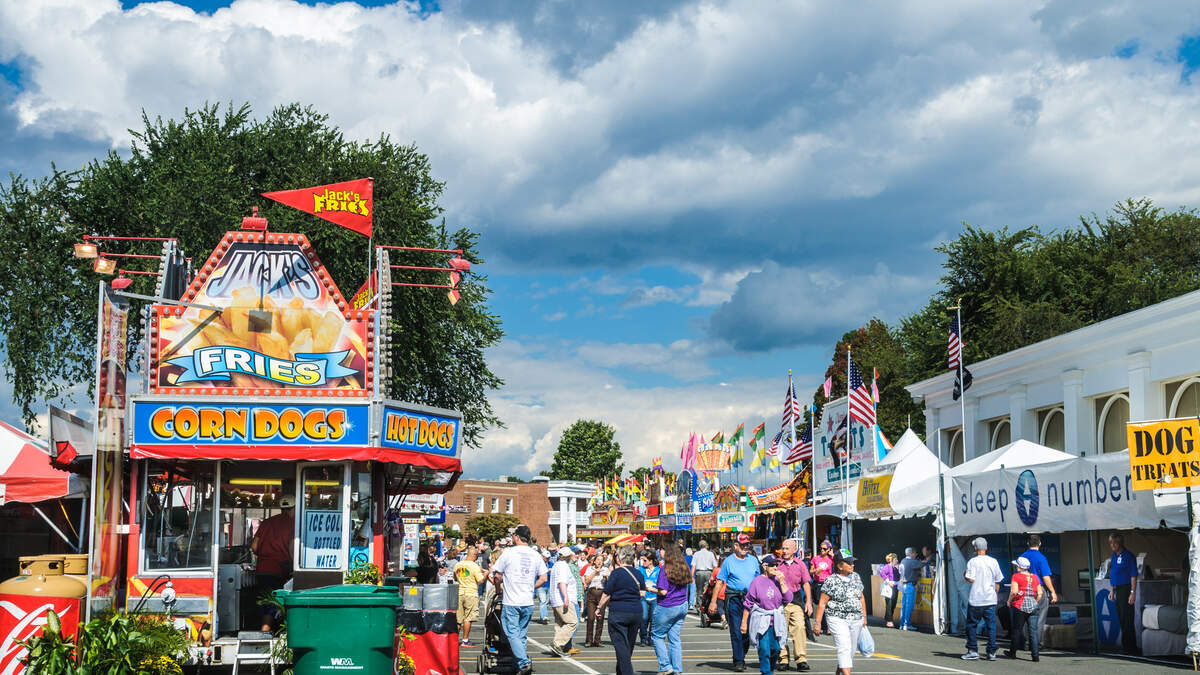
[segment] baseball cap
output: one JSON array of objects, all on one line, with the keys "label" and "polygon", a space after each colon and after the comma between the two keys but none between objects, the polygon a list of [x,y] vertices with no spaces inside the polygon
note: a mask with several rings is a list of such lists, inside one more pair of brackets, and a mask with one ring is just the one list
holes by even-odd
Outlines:
[{"label": "baseball cap", "polygon": [[280,508],[294,508],[295,504],[295,498],[291,495],[284,495],[280,497],[278,504]]},{"label": "baseball cap", "polygon": [[834,558],[836,562],[842,561],[850,563],[854,563],[858,559],[847,549],[841,549],[836,552]]},{"label": "baseball cap", "polygon": [[1029,559],[1023,556],[1022,556],[1012,561],[1013,565],[1014,565],[1021,569],[1028,569],[1031,567],[1031,563]]},{"label": "baseball cap", "polygon": [[751,540],[750,536],[745,533],[739,533],[736,538],[736,543],[741,544],[749,544]]},{"label": "baseball cap", "polygon": [[772,554],[768,554],[763,556],[760,561],[762,565],[766,565],[777,566],[780,562],[778,558]]},{"label": "baseball cap", "polygon": [[576,552],[569,546],[563,546],[558,549],[558,556],[571,556]]}]

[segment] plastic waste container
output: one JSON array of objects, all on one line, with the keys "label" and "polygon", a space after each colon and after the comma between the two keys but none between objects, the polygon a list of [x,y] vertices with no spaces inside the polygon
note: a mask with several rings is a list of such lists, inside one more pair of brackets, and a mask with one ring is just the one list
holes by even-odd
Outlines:
[{"label": "plastic waste container", "polygon": [[288,646],[293,649],[294,675],[323,675],[331,673],[391,673],[394,669],[396,614],[403,602],[395,586],[341,585],[296,591],[274,591],[286,611]]}]

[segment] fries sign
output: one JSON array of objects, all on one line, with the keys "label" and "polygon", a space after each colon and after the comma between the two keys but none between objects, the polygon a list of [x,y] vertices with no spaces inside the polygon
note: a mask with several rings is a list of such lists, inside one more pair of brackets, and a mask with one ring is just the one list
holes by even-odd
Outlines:
[{"label": "fries sign", "polygon": [[1200,419],[1194,417],[1177,419],[1127,423],[1127,437],[1133,490],[1144,490],[1187,487],[1200,485],[1200,453],[1196,443],[1200,440]]},{"label": "fries sign", "polygon": [[240,231],[227,233],[192,281],[182,300],[220,310],[160,305],[154,307],[151,336],[154,379],[151,393],[200,395],[367,396],[373,383],[373,309],[355,309],[345,300],[303,235]]}]

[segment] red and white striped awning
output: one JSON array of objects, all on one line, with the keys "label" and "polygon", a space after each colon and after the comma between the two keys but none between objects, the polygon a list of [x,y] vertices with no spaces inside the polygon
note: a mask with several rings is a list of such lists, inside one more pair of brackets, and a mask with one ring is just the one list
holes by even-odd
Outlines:
[{"label": "red and white striped awning", "polygon": [[1,502],[9,501],[32,503],[51,499],[86,495],[86,483],[79,477],[69,472],[57,469],[51,465],[49,449],[42,441],[4,422],[0,422],[0,487],[4,487]]}]

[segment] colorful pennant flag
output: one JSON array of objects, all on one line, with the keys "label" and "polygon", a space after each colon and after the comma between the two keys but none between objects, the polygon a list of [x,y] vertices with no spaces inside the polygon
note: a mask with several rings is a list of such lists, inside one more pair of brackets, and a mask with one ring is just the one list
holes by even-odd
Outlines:
[{"label": "colorful pennant flag", "polygon": [[263,196],[313,215],[368,237],[372,237],[373,197],[373,180],[368,178],[293,190],[262,193]]},{"label": "colorful pennant flag", "polygon": [[744,424],[739,424],[738,426],[730,437],[728,443],[732,445],[736,445],[743,439],[744,433]]},{"label": "colorful pennant flag", "polygon": [[823,389],[825,398],[830,398],[831,396],[833,384],[832,377],[827,377],[823,384]]},{"label": "colorful pennant flag", "polygon": [[749,442],[751,449],[755,449],[758,444],[765,439],[765,422],[755,427],[752,431],[752,436]]},{"label": "colorful pennant flag", "polygon": [[718,446],[724,442],[724,435],[722,431],[717,431],[710,439],[710,443],[714,446]]}]

